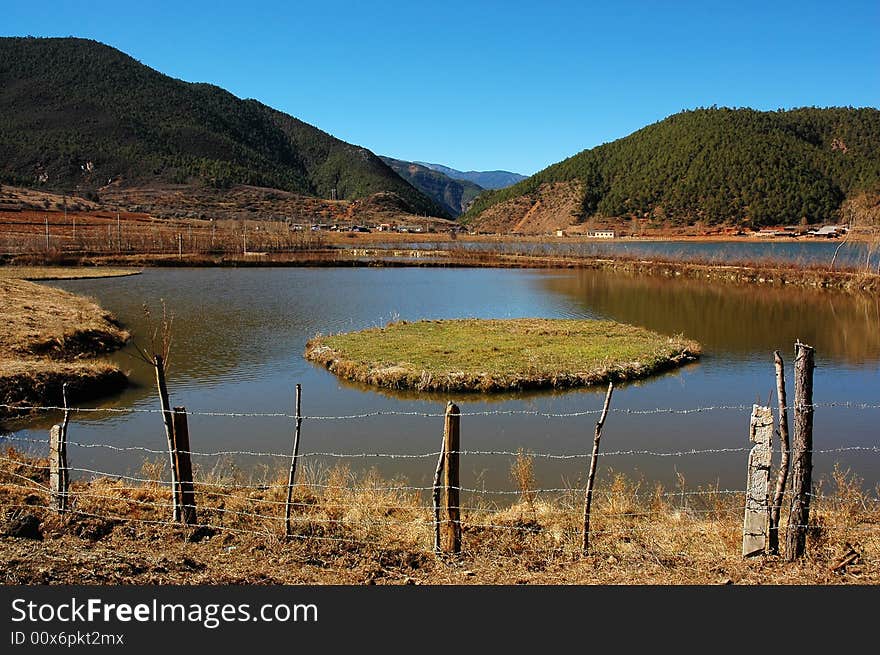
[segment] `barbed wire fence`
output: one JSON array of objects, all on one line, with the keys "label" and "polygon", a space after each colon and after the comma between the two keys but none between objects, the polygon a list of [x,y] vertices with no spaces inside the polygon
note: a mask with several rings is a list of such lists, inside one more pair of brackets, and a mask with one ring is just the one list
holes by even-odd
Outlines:
[{"label": "barbed wire fence", "polygon": [[[188,480],[162,473],[170,451],[147,444],[122,445],[66,439],[53,428],[49,441],[10,433],[1,440],[20,447],[0,456],[0,485],[8,490],[2,506],[9,512],[35,511],[117,524],[183,527],[191,540],[223,532],[246,534],[260,538],[379,548],[391,537],[419,544],[443,555],[473,548],[494,535],[510,535],[521,541],[538,538],[576,551],[584,533],[577,512],[584,489],[576,484],[543,487],[529,482],[514,488],[482,488],[442,482],[437,472],[452,465],[458,470],[462,457],[504,458],[508,469],[521,458],[587,463],[591,457],[586,444],[583,452],[536,452],[458,447],[411,453],[389,452],[342,452],[311,450],[290,453],[254,450],[172,448],[172,464],[198,458],[194,476],[190,467],[191,496],[184,502],[179,487]],[[605,503],[590,536],[637,540],[652,531],[652,520],[670,516],[670,503],[690,517],[733,521],[744,513],[751,488],[706,488],[669,490],[626,488],[612,483],[594,492]],[[313,460],[425,460],[425,472],[435,471],[434,484],[420,485],[368,477],[357,482],[346,473],[330,472],[325,480],[304,469],[299,480],[276,478],[259,481],[221,472],[223,458],[252,457],[280,465]],[[305,423],[305,445],[323,421],[355,422],[372,417],[417,417],[431,424],[440,434],[440,418],[446,423],[479,416],[529,416],[558,421],[599,415],[602,409],[571,412],[546,412],[528,409],[463,411],[446,412],[382,410],[343,415],[310,415],[268,412],[170,410],[176,420],[188,415],[232,419],[284,418]],[[747,470],[753,446],[673,450],[631,449],[596,453],[603,463],[615,458],[680,458],[742,455],[741,467]],[[136,475],[76,465],[76,452],[98,449],[157,458]],[[611,414],[682,415],[730,411],[744,412],[743,431],[751,405],[719,405],[694,408],[610,409]],[[34,412],[63,412],[73,420],[79,413],[160,413],[164,411],[144,407],[116,408],[19,405],[1,407]],[[880,444],[852,444],[809,449],[809,455],[855,453],[866,456],[880,455]],[[877,522],[846,521],[838,525],[822,524],[823,531],[853,534],[878,531]],[[833,402],[809,404],[809,408],[841,408],[853,411],[879,410],[880,404]],[[857,500],[865,514],[880,512],[880,494],[862,494]],[[811,488],[805,493],[811,501],[839,503],[840,497]],[[810,530],[816,524],[789,522],[787,530]],[[557,512],[537,508],[544,499],[555,501]],[[193,509],[189,516],[173,511],[182,504]],[[789,490],[784,497],[789,503],[797,494]],[[67,461],[66,448],[74,449],[71,463]],[[439,532],[451,547],[440,547]],[[423,501],[433,493],[433,506]],[[467,442],[466,424],[461,441]]]}]

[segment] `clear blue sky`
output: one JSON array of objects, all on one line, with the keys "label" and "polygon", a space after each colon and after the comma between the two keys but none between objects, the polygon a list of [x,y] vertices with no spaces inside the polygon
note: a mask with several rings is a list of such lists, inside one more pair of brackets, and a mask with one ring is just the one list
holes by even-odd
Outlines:
[{"label": "clear blue sky", "polygon": [[69,2],[4,0],[0,13],[2,35],[79,36],[104,42],[175,78],[215,83],[242,97],[252,97],[380,154],[442,163],[461,169],[507,169],[529,174],[578,151],[620,137],[682,109],[716,104],[771,109],[810,105],[880,106],[880,0],[854,1],[610,2],[449,1],[445,2],[253,2],[229,7],[225,3],[182,0],[174,2]]}]

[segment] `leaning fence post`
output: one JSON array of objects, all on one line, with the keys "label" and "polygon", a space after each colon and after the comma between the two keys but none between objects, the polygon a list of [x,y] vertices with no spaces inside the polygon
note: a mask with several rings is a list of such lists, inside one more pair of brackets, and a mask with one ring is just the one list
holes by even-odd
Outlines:
[{"label": "leaning fence post", "polygon": [[771,408],[754,405],[750,420],[749,439],[754,445],[749,454],[743,529],[742,554],[743,558],[766,552],[769,527],[769,492],[772,451],[773,416]]},{"label": "leaning fence post", "polygon": [[609,381],[609,383],[600,417],[595,426],[594,439],[585,494],[582,533],[582,554],[587,555],[589,548],[589,539],[591,506],[601,435],[610,405],[613,389],[613,381]]},{"label": "leaning fence post", "polygon": [[177,481],[176,498],[180,511],[179,521],[187,525],[191,525],[197,523],[196,512],[196,507],[187,418],[185,407],[174,407],[173,412],[173,429],[174,445],[173,450],[175,466],[175,478]]},{"label": "leaning fence post", "polygon": [[444,467],[446,436],[445,431],[443,437],[433,481],[432,493],[434,526],[434,537],[433,550],[436,555],[441,554],[441,527],[440,512],[442,481],[442,476]]},{"label": "leaning fence post", "polygon": [[774,351],[774,358],[776,373],[780,446],[781,454],[775,488],[771,507],[768,546],[768,554],[779,555],[779,525],[782,502],[787,482],[790,454],[789,426],[786,389],[785,385],[784,364],[779,351]]},{"label": "leaning fence post", "polygon": [[295,483],[295,477],[297,465],[302,420],[301,411],[301,385],[296,383],[295,392],[295,429],[293,446],[287,486],[287,494],[285,506],[285,539],[289,539],[292,533],[291,526],[291,511],[293,490]]},{"label": "leaning fence post", "polygon": [[153,362],[155,369],[162,416],[168,444],[171,469],[171,484],[173,504],[173,521],[180,522],[180,510],[178,488],[178,483],[176,475],[176,465],[174,453],[174,429],[165,374],[164,361],[161,355],[156,354]]},{"label": "leaning fence post", "polygon": [[811,488],[813,438],[813,395],[814,349],[810,346],[797,342],[795,358],[795,383],[794,428],[792,448],[791,488],[792,498],[786,535],[786,544],[785,559],[790,562],[802,557],[805,551],[806,533],[809,517],[809,507]]},{"label": "leaning fence post", "polygon": [[445,521],[443,525],[443,548],[444,552],[461,553],[460,493],[460,472],[459,467],[460,435],[460,409],[450,401],[447,405],[445,416],[443,457],[444,483],[446,492],[445,513]]}]

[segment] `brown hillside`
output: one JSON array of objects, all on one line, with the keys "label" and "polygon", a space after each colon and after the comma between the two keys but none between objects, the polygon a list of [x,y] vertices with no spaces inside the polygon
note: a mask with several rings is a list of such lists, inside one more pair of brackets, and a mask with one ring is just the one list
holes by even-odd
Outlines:
[{"label": "brown hillside", "polygon": [[566,229],[574,224],[581,207],[583,188],[582,183],[578,181],[541,184],[535,194],[517,197],[492,206],[475,218],[472,224],[473,229],[480,232],[534,234],[548,234],[560,229]]}]

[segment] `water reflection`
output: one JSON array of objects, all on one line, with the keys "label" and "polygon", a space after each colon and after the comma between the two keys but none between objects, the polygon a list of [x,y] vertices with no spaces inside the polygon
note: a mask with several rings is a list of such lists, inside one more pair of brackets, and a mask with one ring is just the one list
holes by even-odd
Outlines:
[{"label": "water reflection", "polygon": [[579,271],[565,276],[548,276],[545,282],[547,290],[576,299],[584,308],[615,320],[640,325],[665,334],[684,334],[699,341],[712,356],[762,354],[778,349],[787,352],[797,339],[814,346],[823,358],[856,366],[880,360],[880,296],[864,294],[853,294],[797,288],[746,286],[723,283],[709,283],[691,279],[669,279],[623,273],[611,274],[594,271]]}]

